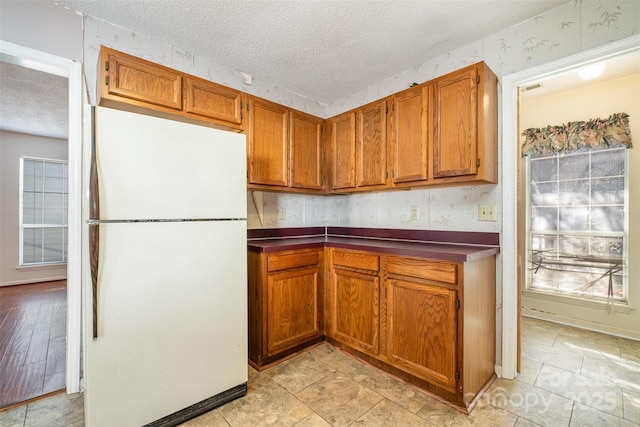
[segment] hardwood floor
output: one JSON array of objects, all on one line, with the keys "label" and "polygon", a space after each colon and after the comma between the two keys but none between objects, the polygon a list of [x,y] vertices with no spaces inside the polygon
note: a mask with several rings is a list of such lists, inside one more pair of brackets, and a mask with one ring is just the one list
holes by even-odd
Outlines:
[{"label": "hardwood floor", "polygon": [[0,408],[8,406],[62,389],[65,385],[66,339],[66,315],[67,309],[66,280],[5,287],[0,287]]}]

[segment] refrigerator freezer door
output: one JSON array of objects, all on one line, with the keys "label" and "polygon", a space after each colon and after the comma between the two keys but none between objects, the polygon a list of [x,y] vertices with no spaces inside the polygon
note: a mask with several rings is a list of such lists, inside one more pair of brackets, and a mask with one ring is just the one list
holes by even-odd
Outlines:
[{"label": "refrigerator freezer door", "polygon": [[154,421],[247,381],[246,242],[246,221],[208,221],[204,222],[132,223],[100,224],[99,319],[99,339],[88,340],[85,397],[85,407],[87,426],[139,426]]},{"label": "refrigerator freezer door", "polygon": [[246,140],[244,135],[200,126],[102,107],[96,107],[96,156],[99,184],[100,220],[212,218],[246,218]]}]

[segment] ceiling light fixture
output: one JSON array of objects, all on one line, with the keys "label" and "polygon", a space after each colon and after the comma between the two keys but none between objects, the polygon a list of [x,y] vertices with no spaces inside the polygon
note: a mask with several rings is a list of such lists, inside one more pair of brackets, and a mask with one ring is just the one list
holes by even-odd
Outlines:
[{"label": "ceiling light fixture", "polygon": [[586,80],[591,80],[599,76],[604,70],[605,64],[601,62],[583,67],[578,70],[578,74],[581,79]]}]

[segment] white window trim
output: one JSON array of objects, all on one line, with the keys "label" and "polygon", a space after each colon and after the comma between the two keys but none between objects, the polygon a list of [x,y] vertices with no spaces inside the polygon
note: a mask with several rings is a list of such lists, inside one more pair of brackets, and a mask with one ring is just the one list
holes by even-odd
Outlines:
[{"label": "white window trim", "polygon": [[[19,268],[40,267],[44,267],[60,265],[66,265],[67,261],[36,262],[32,263],[24,263],[24,230],[28,228],[65,228],[68,237],[69,222],[67,218],[66,224],[25,224],[23,215],[24,211],[24,160],[26,159],[52,163],[59,163],[67,165],[67,179],[69,162],[65,160],[46,158],[27,156],[20,157],[19,178],[19,245]],[[66,193],[68,199],[68,187]],[[68,201],[67,202],[67,210],[68,208]],[[68,254],[66,258],[68,261]]]}]

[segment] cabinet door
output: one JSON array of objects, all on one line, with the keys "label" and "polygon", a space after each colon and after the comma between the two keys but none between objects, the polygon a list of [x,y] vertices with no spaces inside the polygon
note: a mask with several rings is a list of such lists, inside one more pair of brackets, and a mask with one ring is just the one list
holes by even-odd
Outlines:
[{"label": "cabinet door", "polygon": [[354,188],[356,184],[355,171],[355,139],[355,112],[348,112],[331,119],[332,174],[332,189]]},{"label": "cabinet door", "polygon": [[476,79],[478,75],[476,67],[470,67],[449,74],[434,81],[433,85],[434,91],[434,109],[433,174],[435,178],[473,175],[477,173],[478,152],[477,145],[477,84]]},{"label": "cabinet door", "polygon": [[240,125],[242,122],[242,96],[241,92],[204,80],[191,78],[185,78],[184,108],[186,112],[200,116],[223,121],[232,124]]},{"label": "cabinet door", "polygon": [[387,342],[389,357],[393,363],[402,369],[430,381],[434,381],[453,389],[456,384],[457,358],[457,326],[456,291],[447,288],[401,280],[388,280],[387,303],[388,329]]},{"label": "cabinet door", "polygon": [[291,111],[290,123],[291,159],[291,187],[319,190],[322,189],[322,166],[323,162],[322,149],[322,130],[323,120],[313,116],[296,111]]},{"label": "cabinet door", "polygon": [[267,322],[267,354],[272,355],[303,343],[310,338],[321,334],[319,311],[319,277],[319,265],[300,269],[286,270],[268,275],[267,284],[268,317]]},{"label": "cabinet door", "polygon": [[333,276],[333,300],[335,305],[332,313],[333,335],[335,339],[356,348],[375,354],[379,354],[379,320],[380,300],[379,277],[340,269],[335,269]]},{"label": "cabinet door", "polygon": [[248,183],[288,187],[288,157],[288,141],[288,111],[285,107],[262,99],[251,97],[249,104],[249,129],[247,133],[248,149]]},{"label": "cabinet door", "polygon": [[391,135],[394,164],[392,172],[392,178],[394,183],[423,181],[428,179],[428,124],[427,103],[430,86],[420,86],[404,91],[394,96],[392,107],[392,115],[391,120],[392,126]]},{"label": "cabinet door", "polygon": [[127,98],[133,100],[178,110],[182,109],[182,77],[174,70],[106,48],[101,50],[101,58],[105,78],[102,84],[101,96],[106,99],[111,95]]},{"label": "cabinet door", "polygon": [[387,167],[386,146],[387,142],[386,127],[386,100],[368,105],[357,110],[357,115],[356,160],[357,179],[356,186],[359,187],[378,186],[385,185],[387,180]]}]

